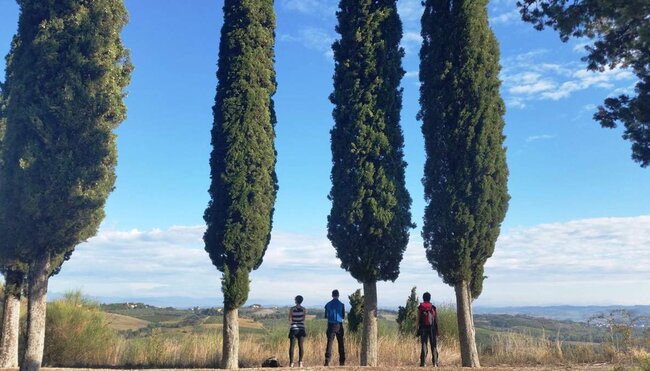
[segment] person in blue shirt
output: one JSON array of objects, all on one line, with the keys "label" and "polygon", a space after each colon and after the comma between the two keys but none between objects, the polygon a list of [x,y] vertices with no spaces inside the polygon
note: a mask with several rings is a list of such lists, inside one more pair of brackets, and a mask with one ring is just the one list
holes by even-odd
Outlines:
[{"label": "person in blue shirt", "polygon": [[343,366],[345,363],[345,358],[344,335],[343,323],[345,316],[345,311],[344,304],[339,301],[339,291],[335,289],[332,292],[332,300],[325,305],[325,318],[327,318],[328,324],[326,333],[327,335],[327,344],[325,356],[325,366],[329,366],[331,356],[334,337],[337,339],[339,356],[339,365]]}]

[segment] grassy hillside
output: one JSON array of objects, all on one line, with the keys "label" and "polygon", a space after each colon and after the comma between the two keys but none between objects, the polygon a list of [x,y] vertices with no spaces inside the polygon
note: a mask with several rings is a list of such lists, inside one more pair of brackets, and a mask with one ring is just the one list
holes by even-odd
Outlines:
[{"label": "grassy hillside", "polygon": [[[189,368],[215,368],[220,358],[222,317],[219,308],[191,309],[161,308],[143,304],[131,303],[100,305],[86,299],[79,293],[72,293],[48,305],[48,317],[45,362],[48,366],[86,367]],[[646,340],[641,333],[633,331],[633,338],[627,343],[619,330],[613,341],[606,328],[568,321],[562,321],[519,315],[476,315],[477,337],[482,363],[487,366],[496,365],[528,366],[533,365],[571,365],[589,363],[606,363],[626,365],[648,363],[650,346],[650,332]],[[262,360],[275,355],[283,364],[287,363],[287,351],[288,307],[255,307],[242,308],[240,321],[241,339],[241,367],[259,366]],[[398,335],[395,311],[383,310],[379,314],[380,363],[386,366],[415,366],[419,360],[418,339],[413,335]],[[439,341],[442,365],[458,365],[459,357],[455,313],[450,306],[439,311],[442,335]],[[326,322],[322,317],[320,307],[311,310],[307,321],[306,362],[308,366],[321,364],[324,347]],[[358,364],[360,337],[348,333],[346,341],[350,366]]]}]

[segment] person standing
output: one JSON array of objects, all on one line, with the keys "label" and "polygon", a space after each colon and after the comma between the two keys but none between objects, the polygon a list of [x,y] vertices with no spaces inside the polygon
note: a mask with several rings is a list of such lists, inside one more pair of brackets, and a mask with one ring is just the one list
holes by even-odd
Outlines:
[{"label": "person standing", "polygon": [[289,310],[289,320],[290,324],[289,335],[290,342],[289,353],[289,357],[290,367],[294,367],[294,351],[296,342],[297,340],[299,351],[299,367],[303,367],[304,345],[304,337],[306,336],[305,325],[305,320],[307,312],[305,308],[301,306],[303,299],[302,295],[295,296],[295,303],[296,305]]},{"label": "person standing", "polygon": [[418,329],[418,336],[420,336],[421,344],[420,367],[424,367],[426,360],[429,346],[431,347],[432,359],[434,367],[438,366],[437,338],[438,334],[438,325],[436,307],[430,302],[431,298],[430,293],[426,292],[423,295],[423,302],[418,307],[417,323]]},{"label": "person standing", "polygon": [[344,304],[339,301],[339,291],[335,289],[332,292],[332,300],[325,305],[325,316],[328,322],[326,334],[327,334],[327,344],[325,356],[325,366],[329,366],[331,356],[334,337],[337,339],[339,356],[339,365],[344,366],[345,362],[344,332],[343,323],[345,316],[345,311]]}]

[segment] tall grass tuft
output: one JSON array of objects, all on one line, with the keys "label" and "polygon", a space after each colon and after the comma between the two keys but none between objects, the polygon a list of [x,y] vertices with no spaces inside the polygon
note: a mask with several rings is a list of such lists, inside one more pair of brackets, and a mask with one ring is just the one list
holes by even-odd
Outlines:
[{"label": "tall grass tuft", "polygon": [[66,294],[63,299],[48,304],[47,315],[44,358],[44,363],[48,365],[67,366],[72,367],[76,366],[101,365],[114,362],[119,358],[116,346],[119,342],[117,332],[111,328],[104,314],[97,304],[83,297],[80,292],[76,291]]}]

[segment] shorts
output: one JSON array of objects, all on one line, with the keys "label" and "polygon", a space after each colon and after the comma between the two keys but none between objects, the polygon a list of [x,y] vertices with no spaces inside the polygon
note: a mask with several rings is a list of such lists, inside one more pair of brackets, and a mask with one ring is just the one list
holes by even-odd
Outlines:
[{"label": "shorts", "polygon": [[292,338],[297,338],[304,337],[306,336],[306,332],[304,328],[290,328],[288,337],[291,339]]}]

